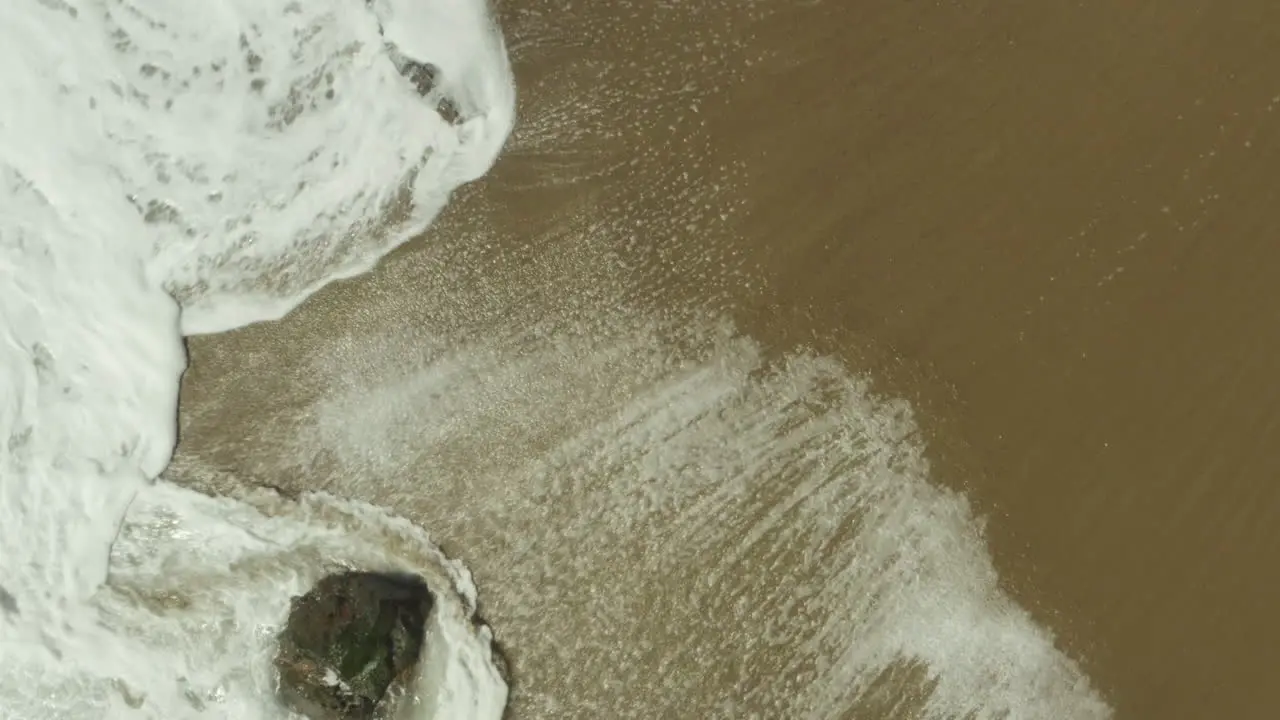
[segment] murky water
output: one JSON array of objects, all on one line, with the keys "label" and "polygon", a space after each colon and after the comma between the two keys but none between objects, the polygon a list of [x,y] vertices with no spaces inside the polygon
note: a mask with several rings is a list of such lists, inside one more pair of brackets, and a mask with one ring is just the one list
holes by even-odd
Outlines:
[{"label": "murky water", "polygon": [[500,8],[522,99],[516,132],[494,172],[455,201],[435,227],[364,277],[329,288],[281,322],[194,340],[184,395],[182,463],[288,489],[320,488],[374,502],[412,519],[474,571],[484,612],[511,659],[513,717],[1107,717],[1271,717],[1265,679],[1280,662],[1279,585],[1267,570],[1280,552],[1272,446],[1277,400],[1267,361],[1277,343],[1271,266],[1277,141],[1276,11],[1259,6],[1226,11],[1184,3],[1008,8],[996,5],[507,2]]}]

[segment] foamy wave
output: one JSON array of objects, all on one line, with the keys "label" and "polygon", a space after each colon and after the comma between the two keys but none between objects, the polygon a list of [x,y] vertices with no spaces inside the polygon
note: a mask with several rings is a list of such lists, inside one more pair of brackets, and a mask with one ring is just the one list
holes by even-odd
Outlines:
[{"label": "foamy wave", "polygon": [[[220,330],[281,315],[327,281],[364,270],[389,249],[427,225],[457,186],[485,173],[511,129],[515,95],[503,44],[482,0],[268,1],[26,0],[0,4],[0,436],[0,542],[0,707],[12,717],[269,717],[280,712],[266,696],[178,688],[178,667],[188,680],[217,666],[210,658],[250,641],[242,610],[279,612],[293,587],[287,582],[237,586],[234,573],[218,577],[229,556],[202,556],[175,536],[153,536],[147,548],[186,572],[207,572],[224,597],[185,619],[167,620],[159,608],[121,604],[117,584],[135,574],[115,564],[138,517],[164,505],[183,534],[233,534],[233,518],[169,487],[150,484],[168,462],[174,444],[177,387],[185,361],[180,334]],[[157,642],[149,635],[184,626],[202,649]],[[405,75],[416,68],[435,76],[427,96]],[[228,682],[246,693],[265,690],[256,676]]]},{"label": "foamy wave", "polygon": [[422,718],[497,718],[505,705],[506,687],[493,662],[489,630],[474,623],[476,592],[466,569],[442,555],[422,530],[370,506],[312,493],[295,502],[265,492],[236,498],[211,498],[161,482],[137,495],[111,551],[111,581],[95,595],[90,606],[100,627],[92,637],[103,645],[87,658],[62,658],[85,666],[79,674],[66,673],[65,663],[28,657],[8,675],[29,692],[2,698],[13,717],[109,717],[190,718],[203,717],[275,718],[289,715],[268,700],[274,694],[273,642],[287,613],[290,596],[302,593],[326,572],[346,567],[415,572],[425,577],[438,598],[429,628],[423,672],[410,697]]},{"label": "foamy wave", "polygon": [[[524,717],[848,717],[1106,719],[1112,712],[1077,664],[1055,647],[1054,638],[1001,590],[982,532],[964,496],[936,486],[908,403],[879,396],[834,358],[801,351],[775,359],[727,325],[664,326],[641,315],[619,314],[588,331],[497,333],[466,343],[360,329],[311,349],[307,376],[328,389],[311,406],[273,421],[295,461],[312,472],[319,454],[331,469],[307,476],[341,493],[391,505],[471,548],[475,569],[484,575],[488,610],[514,648],[537,660],[523,667],[515,706]],[[288,454],[273,453],[264,463],[288,462]]]}]

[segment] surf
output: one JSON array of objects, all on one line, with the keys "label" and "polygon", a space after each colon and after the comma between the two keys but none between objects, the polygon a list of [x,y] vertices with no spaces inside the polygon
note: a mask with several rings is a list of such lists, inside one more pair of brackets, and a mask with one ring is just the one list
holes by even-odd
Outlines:
[{"label": "surf", "polygon": [[[436,573],[449,610],[438,618],[450,655],[433,661],[433,677],[450,678],[455,659],[469,669],[439,714],[497,718],[506,690],[489,657],[487,629],[470,621],[466,588],[424,536],[416,541],[417,565],[379,544],[358,551],[358,523],[325,524],[298,508],[265,515],[157,482],[175,447],[177,392],[186,361],[182,336],[219,331],[280,317],[328,282],[365,271],[389,250],[427,228],[456,188],[483,175],[496,159],[514,122],[514,86],[500,31],[481,0],[388,0],[312,3],[231,1],[193,5],[179,1],[43,0],[0,7],[0,375],[1,498],[0,704],[11,717],[283,717],[268,691],[264,652],[288,594],[329,562],[397,564]],[[248,536],[277,549],[341,536],[350,541],[246,576],[224,570],[265,554]],[[405,75],[412,68],[430,69],[434,81],[423,89]],[[273,541],[268,517],[291,517],[294,524]],[[167,558],[163,571],[130,564],[128,558]],[[386,530],[397,520],[367,512],[364,520]]]}]

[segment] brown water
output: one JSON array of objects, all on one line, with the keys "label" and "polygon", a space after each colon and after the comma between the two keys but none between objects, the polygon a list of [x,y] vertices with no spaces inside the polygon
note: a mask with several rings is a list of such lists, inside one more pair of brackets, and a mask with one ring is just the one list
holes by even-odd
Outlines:
[{"label": "brown water", "polygon": [[1103,717],[1099,697],[1122,718],[1274,718],[1267,682],[1280,667],[1280,559],[1277,392],[1269,359],[1280,343],[1275,275],[1280,106],[1280,8],[1270,4],[1136,3],[546,3],[511,0],[500,9],[521,91],[520,125],[492,175],[462,193],[427,237],[398,251],[368,276],[327,289],[283,321],[192,341],[179,464],[202,464],[289,489],[324,488],[387,505],[421,523],[474,570],[486,611],[514,666],[513,717]]}]

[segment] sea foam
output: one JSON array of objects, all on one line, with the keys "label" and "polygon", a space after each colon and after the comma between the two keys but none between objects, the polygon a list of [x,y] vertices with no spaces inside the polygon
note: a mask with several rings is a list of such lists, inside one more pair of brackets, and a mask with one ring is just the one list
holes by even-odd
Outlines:
[{"label": "sea foam", "polygon": [[[428,225],[456,187],[488,171],[512,127],[515,95],[503,41],[482,0],[250,1],[23,0],[0,4],[0,442],[0,548],[0,715],[13,718],[192,717],[283,717],[270,692],[269,647],[290,595],[335,562],[436,572],[443,608],[436,620],[456,652],[433,661],[432,677],[470,677],[453,707],[436,704],[437,716],[499,717],[506,689],[488,657],[488,630],[472,626],[465,574],[451,570],[424,535],[387,546],[388,537],[416,533],[370,507],[322,518],[307,503],[260,508],[230,499],[213,500],[156,481],[175,445],[178,382],[185,363],[181,335],[218,331],[280,316],[328,281],[365,270],[384,253]],[[406,76],[414,67],[435,77],[426,95]]]}]

